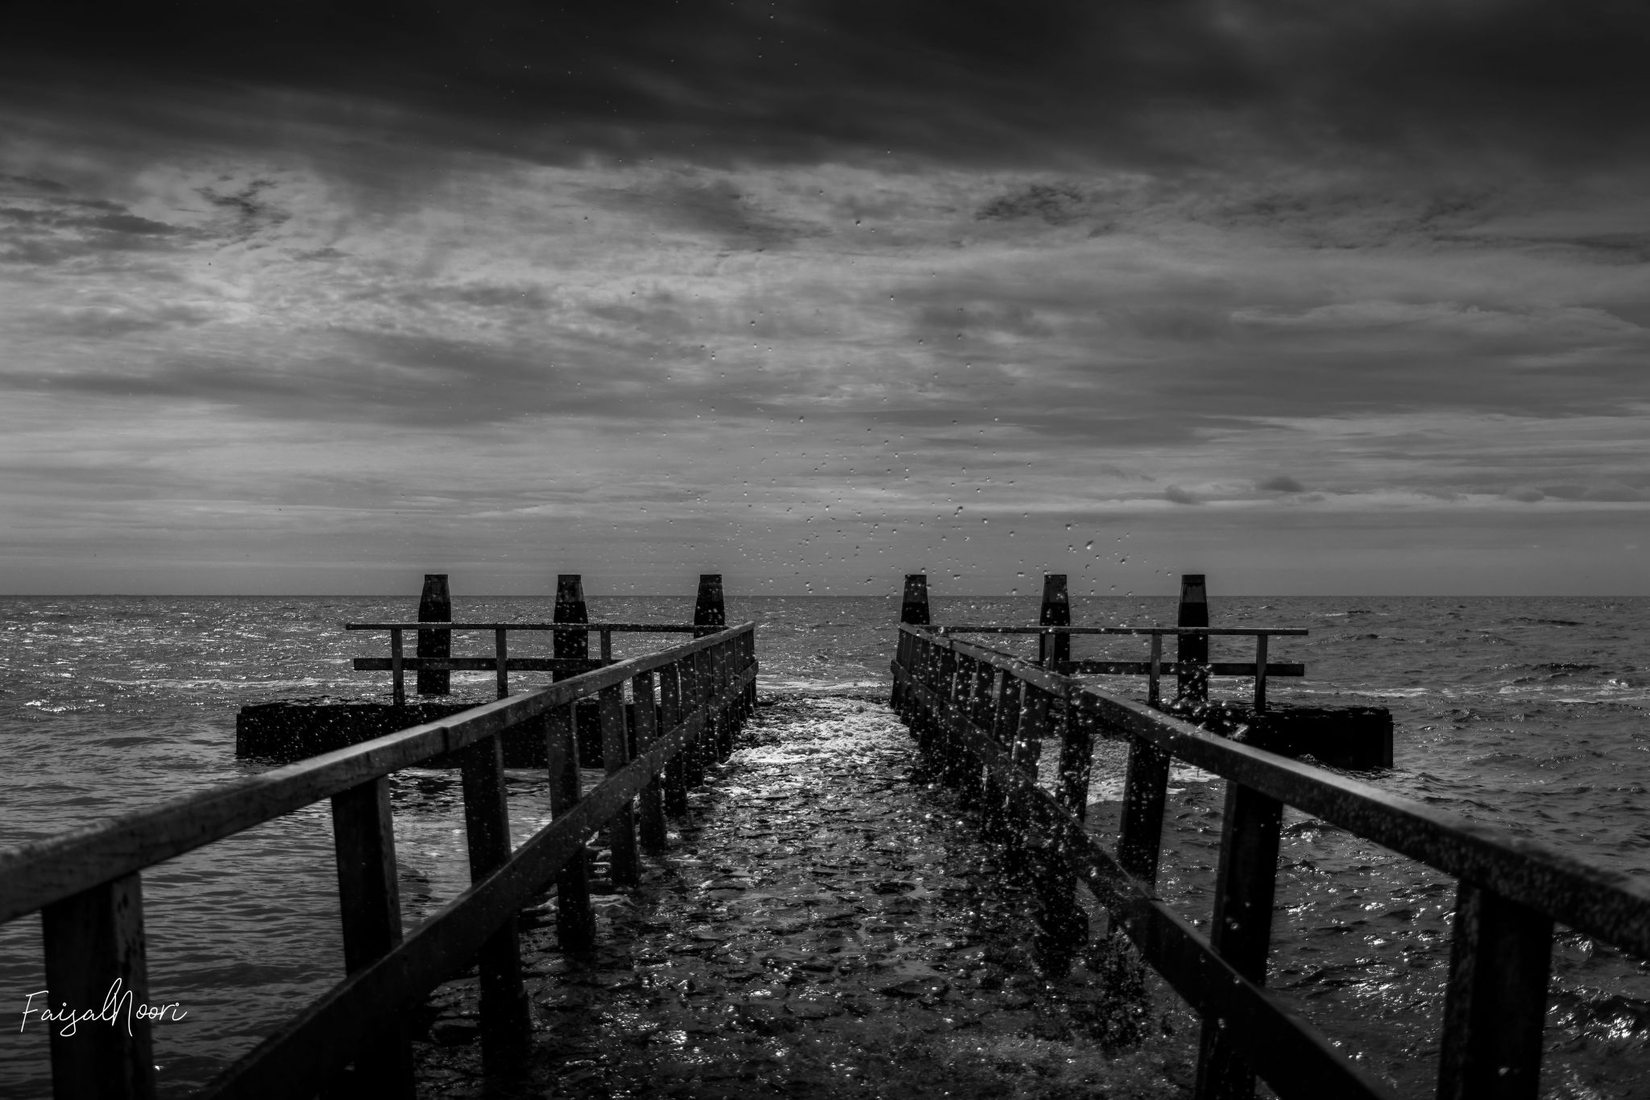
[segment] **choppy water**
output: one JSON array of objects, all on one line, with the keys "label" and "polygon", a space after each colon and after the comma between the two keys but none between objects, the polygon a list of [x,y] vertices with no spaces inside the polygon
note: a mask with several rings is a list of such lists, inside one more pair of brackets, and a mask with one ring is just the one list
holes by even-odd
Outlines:
[{"label": "choppy water", "polygon": [[[1650,662],[1639,645],[1650,599],[1218,598],[1211,609],[1216,625],[1305,625],[1310,637],[1274,641],[1273,659],[1307,661],[1309,679],[1273,685],[1274,699],[1390,706],[1397,722],[1396,769],[1378,780],[1386,787],[1578,852],[1589,860],[1637,875],[1650,874],[1646,787],[1650,773]],[[0,599],[0,735],[7,739],[0,783],[0,845],[49,835],[256,770],[233,756],[233,715],[245,703],[309,696],[387,697],[387,674],[353,673],[348,658],[388,650],[382,639],[342,632],[342,621],[412,617],[416,599],[79,597]],[[341,970],[328,812],[320,805],[152,870],[144,877],[153,997],[184,1002],[190,1019],[156,1029],[163,1081],[184,1088],[249,1048],[297,1003],[330,984]],[[1288,820],[1273,980],[1382,1075],[1424,1091],[1442,989],[1453,885],[1440,876],[1297,816]],[[1560,1097],[1643,1095],[1650,1041],[1650,973],[1599,945],[1569,936],[1557,950],[1547,1093]],[[763,693],[878,695],[886,689],[898,602],[885,598],[736,598],[729,597],[729,621],[756,620]],[[456,784],[444,773],[403,773],[394,785],[404,904],[415,918],[458,891],[466,878]],[[1192,769],[1176,772],[1162,887],[1195,915],[1206,911],[1219,830],[1220,785]],[[37,920],[0,928],[0,1020],[43,984]],[[0,1027],[0,1095],[30,1095],[44,1089],[45,1031]],[[1173,597],[1074,600],[1074,620],[1108,625],[1173,623]],[[935,621],[1034,621],[1034,599],[936,600]],[[690,599],[591,598],[593,618],[684,620]],[[459,619],[549,619],[550,600],[455,599]],[[512,778],[513,824],[525,836],[548,812],[529,773]],[[1102,826],[1120,773],[1120,756],[1103,751],[1094,791]],[[1077,655],[1143,656],[1143,641],[1078,639]],[[1245,659],[1245,642],[1215,640],[1216,659]],[[491,673],[457,678],[459,689],[487,696]],[[658,641],[619,636],[618,656]]]}]

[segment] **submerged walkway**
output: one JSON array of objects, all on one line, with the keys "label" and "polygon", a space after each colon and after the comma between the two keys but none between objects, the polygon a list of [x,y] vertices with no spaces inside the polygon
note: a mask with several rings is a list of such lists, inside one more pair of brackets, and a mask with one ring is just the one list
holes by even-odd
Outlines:
[{"label": "submerged walkway", "polygon": [[[418,1045],[420,1094],[433,1100],[466,1097],[969,1097],[1180,1096],[1190,1086],[1197,1037],[1186,1017],[1115,994],[1099,959],[1080,964],[1058,984],[1039,980],[1030,961],[1030,923],[1005,896],[994,853],[960,817],[950,793],[911,782],[911,737],[881,702],[838,697],[788,697],[758,710],[733,754],[692,797],[692,812],[662,860],[647,860],[639,890],[599,896],[598,951],[585,960],[560,955],[552,921],[523,936],[537,1027],[530,1063],[517,1081],[482,1081],[473,983],[452,983],[432,997],[428,1040]],[[1147,1040],[1116,1050],[1119,1032],[1137,1031],[1144,1012]]]}]

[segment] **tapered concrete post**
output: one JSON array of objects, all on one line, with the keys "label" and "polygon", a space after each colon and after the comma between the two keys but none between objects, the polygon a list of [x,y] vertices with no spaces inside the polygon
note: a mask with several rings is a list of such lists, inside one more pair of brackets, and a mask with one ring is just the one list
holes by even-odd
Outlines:
[{"label": "tapered concrete post", "polygon": [[926,626],[931,624],[926,573],[912,573],[905,576],[900,619],[901,623]]},{"label": "tapered concrete post", "polygon": [[[452,614],[447,574],[425,574],[418,612],[418,622],[452,622]],[[419,659],[449,659],[451,651],[451,635],[449,631],[421,631],[417,633],[416,654]],[[446,670],[429,670],[420,668],[417,675],[417,692],[422,695],[446,695],[450,693],[450,672]]]},{"label": "tapered concrete post", "polygon": [[[559,574],[552,623],[588,623],[588,612],[582,588],[582,577],[578,574]],[[589,635],[585,630],[553,631],[553,658],[589,659]],[[571,670],[556,670],[551,675],[555,682],[579,674]]]},{"label": "tapered concrete post", "polygon": [[[1195,703],[1207,702],[1208,693],[1209,642],[1207,634],[1183,635],[1178,638],[1177,658],[1180,666],[1177,675],[1178,692],[1182,698]],[[1210,625],[1204,574],[1186,574],[1181,577],[1181,591],[1176,624],[1182,627],[1206,627]]]},{"label": "tapered concrete post", "polygon": [[695,603],[693,623],[695,627],[694,636],[700,637],[718,632],[727,626],[721,574],[701,574]]},{"label": "tapered concrete post", "polygon": [[[1071,619],[1066,574],[1045,574],[1039,626],[1071,626]],[[1071,658],[1071,636],[1067,634],[1039,635],[1039,663],[1056,672],[1064,672],[1061,662],[1069,662]]]}]

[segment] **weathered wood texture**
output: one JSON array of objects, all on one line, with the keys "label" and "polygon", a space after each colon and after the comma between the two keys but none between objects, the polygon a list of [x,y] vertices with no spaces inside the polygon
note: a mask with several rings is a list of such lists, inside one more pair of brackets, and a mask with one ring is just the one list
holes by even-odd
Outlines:
[{"label": "weathered wood texture", "polygon": [[[517,1053],[530,1028],[515,930],[516,913],[557,880],[575,905],[586,842],[594,830],[618,818],[688,744],[719,728],[728,738],[755,676],[754,625],[748,623],[454,716],[133,814],[111,823],[0,854],[0,922],[40,909],[44,918],[47,971],[53,995],[76,1004],[99,1004],[117,978],[137,1002],[147,1000],[140,877],[141,869],[325,798],[333,802],[347,973],[344,981],[224,1073],[205,1095],[262,1096],[309,1094],[335,1086],[346,1066],[357,1063],[350,1089],[371,1078],[374,1095],[407,1095],[405,1039],[395,1023],[413,1002],[480,957],[484,1053],[488,1061]],[[456,754],[462,767],[472,888],[403,937],[395,885],[393,837],[385,777],[401,768]],[[153,1063],[148,1022],[135,1017],[130,1035],[122,1028],[102,1028],[69,1044],[54,1037],[54,1073],[59,1096],[153,1096]],[[512,854],[499,735],[521,725],[545,732],[554,819]],[[623,683],[686,665],[703,670],[691,706],[677,705],[671,723],[656,726],[645,747],[631,759],[622,696]],[[619,737],[604,782],[579,798],[575,702],[598,694],[604,734]],[[575,942],[589,933],[587,888],[582,912],[570,912],[563,931]]]},{"label": "weathered wood texture", "polygon": [[[1440,1077],[1441,1097],[1535,1097],[1554,920],[1642,956],[1650,956],[1650,889],[1622,874],[1590,866],[1543,845],[1501,833],[1347,777],[1213,735],[1150,707],[1101,692],[930,629],[903,625],[893,673],[895,697],[925,759],[963,754],[985,768],[985,787],[1003,792],[995,809],[981,815],[982,828],[1000,828],[1003,818],[1027,824],[1036,834],[1030,847],[1063,854],[1145,958],[1206,1020],[1197,1088],[1198,1097],[1249,1097],[1256,1073],[1281,1097],[1386,1096],[1389,1090],[1367,1077],[1319,1034],[1268,995],[1263,987],[1268,955],[1282,808],[1289,805],[1457,877],[1461,881]],[[1228,791],[1211,939],[1205,939],[1155,897],[1166,786],[1174,760],[1222,775]],[[1073,806],[1084,729],[1131,741],[1122,828],[1114,855],[1087,833]],[[976,675],[956,672],[983,664],[1020,680],[1019,730],[1012,747],[1004,743],[1002,704],[983,722],[971,706]],[[1062,764],[1054,791],[1042,789],[1021,761],[1028,733],[1039,730],[1038,713],[1052,717],[1062,736]],[[1076,716],[1076,740],[1063,717]]]},{"label": "weathered wood texture", "polygon": [[[418,619],[422,622],[450,622],[452,617],[448,578],[446,574],[429,574],[425,577],[418,610]],[[422,630],[417,633],[416,652],[420,662],[446,659],[450,654],[450,633],[432,630]],[[432,667],[420,667],[417,682],[417,690],[420,695],[444,695],[450,692],[450,676],[448,672],[436,670]]]}]

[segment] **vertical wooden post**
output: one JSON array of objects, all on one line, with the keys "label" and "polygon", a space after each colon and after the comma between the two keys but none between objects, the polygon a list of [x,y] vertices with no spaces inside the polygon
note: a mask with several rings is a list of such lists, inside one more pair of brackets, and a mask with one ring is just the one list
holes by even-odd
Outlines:
[{"label": "vertical wooden post", "polygon": [[[636,749],[639,755],[651,749],[658,740],[658,718],[655,706],[654,673],[646,672],[632,678],[632,693]],[[662,851],[666,848],[667,832],[662,786],[659,776],[655,774],[640,794],[640,839],[643,848],[654,853]]]},{"label": "vertical wooden post", "polygon": [[1444,1016],[1438,1097],[1442,1100],[1533,1100],[1538,1094],[1553,922],[1549,916],[1466,879],[1459,881]]},{"label": "vertical wooden post", "polygon": [[[1209,640],[1207,634],[1180,634],[1178,638],[1177,660],[1179,664],[1177,684],[1180,697],[1194,705],[1207,702],[1208,684]],[[1181,579],[1181,591],[1176,624],[1181,627],[1206,627],[1210,625],[1204,574],[1184,574]]]},{"label": "vertical wooden post", "polygon": [[[1047,841],[1036,851],[1037,869],[1033,885],[1036,901],[1038,932],[1033,942],[1039,965],[1046,974],[1065,974],[1088,935],[1088,918],[1077,902],[1075,864],[1061,834],[1061,840]],[[1074,700],[1070,696],[1050,699],[1060,742],[1059,771],[1055,796],[1058,803],[1081,821],[1086,815],[1086,803],[1092,764],[1092,730],[1080,714]]]},{"label": "vertical wooden post", "polygon": [[508,682],[508,660],[507,631],[504,627],[495,628],[495,653],[497,666],[496,675],[497,697],[502,699],[507,697],[509,693]]},{"label": "vertical wooden post", "polygon": [[1256,669],[1254,703],[1254,714],[1259,715],[1264,712],[1266,703],[1266,686],[1267,676],[1266,667],[1268,659],[1268,635],[1261,634],[1256,636],[1256,653],[1255,657]]},{"label": "vertical wooden post", "polygon": [[600,651],[600,659],[605,663],[613,662],[613,633],[611,629],[604,628],[599,631]]},{"label": "vertical wooden post", "polygon": [[[579,767],[575,701],[551,711],[545,718],[545,730],[552,816],[558,817],[570,811],[582,797]],[[581,848],[564,864],[557,877],[557,922],[558,944],[563,952],[581,953],[593,950],[595,926],[590,896],[588,859]]]},{"label": "vertical wooden post", "polygon": [[700,637],[715,633],[727,627],[721,574],[701,574],[695,602],[693,623],[695,627],[694,636]]},{"label": "vertical wooden post", "polygon": [[403,706],[406,700],[404,658],[403,631],[397,627],[390,630],[391,640],[392,699],[395,706]]},{"label": "vertical wooden post", "polygon": [[61,1035],[63,1024],[48,1025],[54,1095],[61,1098],[153,1098],[156,1085],[150,1020],[137,1016],[135,1005],[149,1002],[140,874],[133,872],[42,908],[47,991],[28,1005],[33,1008],[99,1010],[110,1004],[133,1006],[128,1031],[124,1009],[118,1027],[100,1023],[80,1026],[73,1035]]},{"label": "vertical wooden post", "polygon": [[[1039,626],[1071,626],[1071,621],[1066,574],[1045,574]],[[1071,636],[1067,634],[1039,635],[1039,663],[1058,673],[1066,672],[1065,663],[1071,660]]]},{"label": "vertical wooden post", "polygon": [[[1274,903],[1279,840],[1283,807],[1280,801],[1228,779],[1210,942],[1215,951],[1239,973],[1258,985],[1264,985]],[[1223,1020],[1204,1018],[1194,1096],[1199,1100],[1246,1100],[1254,1095],[1255,1074],[1242,1056]]]},{"label": "vertical wooden post", "polygon": [[713,705],[717,718],[717,759],[725,762],[730,756],[733,748],[733,716],[727,689],[731,664],[730,655],[724,645],[718,645],[706,652],[711,668],[711,678]]},{"label": "vertical wooden post", "polygon": [[1117,851],[1119,862],[1129,874],[1149,885],[1155,884],[1160,857],[1163,816],[1171,761],[1169,754],[1143,738],[1136,737],[1132,739],[1126,771],[1122,818]]},{"label": "vertical wooden post", "polygon": [[[599,711],[605,772],[610,776],[623,769],[631,759],[622,690],[622,685],[615,684],[600,690]],[[610,844],[612,880],[615,886],[632,887],[639,883],[639,873],[633,803],[633,799],[623,804],[609,821],[607,832]]]},{"label": "vertical wooden post", "polygon": [[926,573],[913,573],[905,576],[900,617],[899,621],[904,624],[927,626],[931,624],[929,599]]},{"label": "vertical wooden post", "polygon": [[1063,716],[1057,801],[1081,821],[1086,819],[1087,797],[1092,775],[1093,751],[1093,720],[1080,709],[1077,699],[1069,694],[1063,701]]},{"label": "vertical wooden post", "polygon": [[[746,635],[742,652],[741,675],[757,663],[755,629],[754,628]],[[754,716],[757,704],[757,686],[756,677],[753,673],[745,685],[745,715],[747,719]]]},{"label": "vertical wooden post", "polygon": [[[991,737],[993,742],[1011,755],[1014,733],[1018,724],[1020,708],[1020,679],[1005,668],[998,677],[992,710]],[[995,772],[986,771],[983,798],[982,832],[987,838],[998,841],[1005,841],[1010,830],[1005,801],[1012,797],[1013,787],[1006,787],[994,778]]]},{"label": "vertical wooden post", "polygon": [[1162,635],[1154,631],[1150,637],[1148,693],[1148,705],[1155,707],[1161,703],[1161,683]]},{"label": "vertical wooden post", "polygon": [[705,783],[705,767],[708,751],[709,715],[703,712],[704,682],[702,666],[698,654],[692,654],[677,664],[681,678],[681,703],[684,715],[690,718],[698,715],[698,729],[690,737],[684,748],[685,779],[689,787],[698,787]]},{"label": "vertical wooden post", "polygon": [[[480,1010],[484,1060],[491,1063],[509,1062],[524,1052],[531,1032],[531,1015],[522,975],[516,916],[512,914],[484,943],[477,957],[480,976]],[[512,849],[502,765],[501,737],[492,735],[459,751],[465,807],[467,843],[472,883],[477,882],[508,860]]]},{"label": "vertical wooden post", "polygon": [[[447,574],[425,574],[418,612],[418,622],[452,622],[452,616]],[[451,652],[449,631],[420,630],[417,635],[416,655],[422,660],[447,660]],[[440,670],[420,668],[417,677],[417,690],[420,695],[446,695],[450,693],[450,672],[444,669]]]},{"label": "vertical wooden post", "polygon": [[[582,588],[582,577],[578,574],[559,574],[552,622],[558,623],[588,623],[588,611]],[[589,659],[589,643],[588,632],[583,630],[556,630],[552,632],[552,657],[563,659]],[[579,674],[571,670],[555,670],[552,675],[553,681],[560,681]]]},{"label": "vertical wooden post", "polygon": [[[355,974],[394,949],[403,937],[388,777],[380,777],[334,795],[331,800],[346,974]],[[391,1018],[362,1046],[355,1064],[356,1082],[369,1082],[374,1093],[411,1098],[416,1090],[407,1031],[399,1018]]]},{"label": "vertical wooden post", "polygon": [[[680,680],[681,663],[677,662],[659,669],[660,731],[664,736],[670,734],[682,722],[682,696]],[[692,748],[684,744],[683,749],[675,755],[667,765],[664,778],[664,801],[666,813],[681,818],[688,810],[685,754]]]}]

